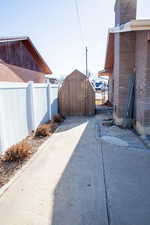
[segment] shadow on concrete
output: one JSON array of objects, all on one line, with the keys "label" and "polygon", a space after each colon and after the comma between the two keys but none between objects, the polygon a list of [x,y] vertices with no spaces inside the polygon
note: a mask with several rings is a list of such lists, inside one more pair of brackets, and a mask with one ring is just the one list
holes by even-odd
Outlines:
[{"label": "shadow on concrete", "polygon": [[[78,126],[84,123],[87,123],[87,125],[66,167],[55,189],[54,193],[53,214],[52,221],[49,225],[101,225],[101,224],[105,225],[104,221],[105,219],[105,209],[103,200],[100,199],[103,198],[103,188],[102,179],[100,173],[100,168],[99,155],[98,148],[95,142],[95,138],[91,138],[91,134],[93,131],[93,137],[95,136],[95,125],[92,121],[92,118],[88,118],[84,117],[84,119],[79,117],[79,121],[75,124]],[[73,128],[74,124],[71,124],[72,118],[69,118],[67,121],[68,125],[65,130]],[[89,145],[87,149],[87,141]],[[91,140],[91,142],[88,141]]]},{"label": "shadow on concrete", "polygon": [[[124,140],[128,141],[130,147],[121,147],[107,143],[103,144],[103,156],[105,167],[106,190],[104,186],[104,179],[102,171],[102,156],[95,138],[96,132],[95,125],[92,119],[83,118],[75,124],[79,126],[86,122],[87,124],[78,143],[75,148],[72,155],[55,188],[53,202],[53,214],[49,225],[107,225],[106,202],[108,203],[109,216],[110,216],[112,225],[128,225],[132,224],[141,225],[150,225],[150,183],[148,178],[150,171],[150,153],[143,151],[144,145],[143,147],[131,132],[127,130],[123,131],[115,127],[109,129],[108,135],[120,137]],[[67,119],[68,126],[65,130],[70,129],[69,124],[71,127],[71,117],[69,121]],[[107,190],[108,200],[105,201],[105,191]],[[138,145],[140,149],[136,149]]]},{"label": "shadow on concrete", "polygon": [[90,117],[86,116],[88,117],[80,116],[82,117],[74,116],[68,116],[57,130],[57,133],[62,132],[64,132],[68,130],[74,129],[74,128],[79,126],[87,122],[88,124],[88,122],[92,117],[92,116]]}]

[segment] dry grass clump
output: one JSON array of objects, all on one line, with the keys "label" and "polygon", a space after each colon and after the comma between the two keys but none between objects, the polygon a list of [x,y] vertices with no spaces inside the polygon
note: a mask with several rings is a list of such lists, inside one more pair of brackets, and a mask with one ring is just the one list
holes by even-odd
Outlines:
[{"label": "dry grass clump", "polygon": [[35,133],[35,136],[38,137],[45,137],[50,135],[50,124],[42,124],[44,125],[40,125],[37,129]]},{"label": "dry grass clump", "polygon": [[38,127],[35,133],[35,137],[45,137],[50,136],[53,132],[54,134],[54,130],[55,131],[57,127],[57,123],[56,123],[52,121],[50,123],[41,125]]},{"label": "dry grass clump", "polygon": [[5,153],[3,157],[3,161],[5,162],[22,161],[26,158],[30,156],[31,152],[30,149],[31,151],[31,146],[24,140],[19,143],[15,145],[14,145],[8,149]]},{"label": "dry grass clump", "polygon": [[59,115],[61,116],[64,121],[66,118],[63,114],[62,114]]},{"label": "dry grass clump", "polygon": [[49,131],[51,134],[55,132],[53,131],[55,131],[57,127],[57,123],[51,122],[49,125]]},{"label": "dry grass clump", "polygon": [[46,137],[51,135],[56,129],[59,123],[63,122],[65,118],[59,114],[55,114],[57,115],[54,115],[52,120],[49,121],[45,124],[40,125],[37,129],[35,133],[35,137]]},{"label": "dry grass clump", "polygon": [[57,114],[53,116],[53,122],[58,123],[59,123],[63,122],[64,119],[63,118],[60,114]]}]

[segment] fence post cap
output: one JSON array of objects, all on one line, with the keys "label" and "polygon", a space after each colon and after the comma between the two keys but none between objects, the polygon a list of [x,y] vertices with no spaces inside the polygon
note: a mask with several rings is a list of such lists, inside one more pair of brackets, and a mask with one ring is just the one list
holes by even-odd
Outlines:
[{"label": "fence post cap", "polygon": [[28,81],[28,84],[33,84],[35,82],[33,81]]}]

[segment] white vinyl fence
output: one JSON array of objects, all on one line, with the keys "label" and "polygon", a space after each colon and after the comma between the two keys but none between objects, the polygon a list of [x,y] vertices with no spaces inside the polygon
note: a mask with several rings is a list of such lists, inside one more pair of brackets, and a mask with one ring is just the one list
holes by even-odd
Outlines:
[{"label": "white vinyl fence", "polygon": [[40,125],[52,119],[53,115],[58,113],[58,85],[52,85],[49,83],[37,84],[32,82],[26,83],[14,83],[0,82],[0,151],[2,152],[12,145],[20,141],[27,136],[33,131]]}]

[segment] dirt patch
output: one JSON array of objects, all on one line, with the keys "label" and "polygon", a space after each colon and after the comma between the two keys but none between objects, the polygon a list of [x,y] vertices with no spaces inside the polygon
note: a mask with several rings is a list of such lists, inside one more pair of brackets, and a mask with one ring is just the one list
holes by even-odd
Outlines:
[{"label": "dirt patch", "polygon": [[[39,148],[40,146],[41,145],[48,139],[50,135],[46,137],[42,137],[28,136],[25,140],[31,147],[31,152],[30,156],[29,156],[23,161],[15,161],[9,162],[3,161],[2,156],[0,158],[0,188],[10,180],[12,176],[14,176],[17,171],[28,161]],[[56,129],[58,126],[55,127],[55,128]]]},{"label": "dirt patch", "polygon": [[112,107],[112,103],[108,102],[110,101],[108,100],[103,104],[101,105],[104,106]]}]

